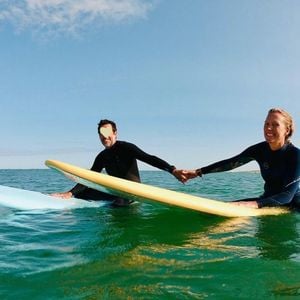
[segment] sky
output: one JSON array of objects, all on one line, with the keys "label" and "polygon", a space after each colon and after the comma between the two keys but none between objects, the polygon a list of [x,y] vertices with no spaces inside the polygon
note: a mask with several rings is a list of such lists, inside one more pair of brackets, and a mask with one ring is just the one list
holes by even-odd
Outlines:
[{"label": "sky", "polygon": [[[45,159],[56,159],[83,167],[89,168],[98,152],[104,149],[97,134],[97,125],[100,119],[113,119],[118,125],[118,139],[134,143],[145,151],[163,158],[180,169],[198,168],[221,159],[228,158],[239,153],[247,147],[263,140],[263,124],[268,110],[273,107],[281,107],[291,113],[297,125],[300,121],[300,1],[293,0],[75,0],[0,0],[0,131],[1,135],[0,152],[0,169],[44,168]],[[297,129],[292,141],[299,147],[300,135]],[[250,163],[244,170],[257,169],[256,163]],[[141,163],[141,169],[152,169]]]}]

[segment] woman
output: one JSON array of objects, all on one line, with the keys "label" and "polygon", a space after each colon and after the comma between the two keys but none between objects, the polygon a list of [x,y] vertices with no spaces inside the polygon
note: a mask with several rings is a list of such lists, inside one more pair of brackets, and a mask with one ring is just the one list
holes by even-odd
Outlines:
[{"label": "woman", "polygon": [[241,200],[234,203],[238,205],[245,205],[250,207],[259,208],[267,206],[283,206],[296,207],[300,208],[300,192],[299,188],[300,172],[300,150],[291,143],[290,139],[294,131],[294,123],[291,116],[284,109],[274,108],[269,110],[264,125],[264,133],[265,141],[249,147],[238,155],[228,159],[217,162],[205,167],[195,170],[186,171],[186,175],[189,179],[209,173],[231,170],[254,160],[259,164],[261,174],[265,182],[264,187],[264,193],[258,198]]}]

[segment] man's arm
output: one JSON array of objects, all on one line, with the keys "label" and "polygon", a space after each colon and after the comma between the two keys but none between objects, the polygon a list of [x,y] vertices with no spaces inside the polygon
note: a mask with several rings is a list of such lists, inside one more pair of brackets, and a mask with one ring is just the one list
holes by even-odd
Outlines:
[{"label": "man's arm", "polygon": [[185,175],[184,177],[184,172],[185,171],[176,169],[176,167],[170,164],[164,160],[156,156],[148,154],[135,145],[130,143],[127,143],[128,150],[133,154],[135,158],[152,166],[170,173],[181,182],[185,182],[186,180]]}]

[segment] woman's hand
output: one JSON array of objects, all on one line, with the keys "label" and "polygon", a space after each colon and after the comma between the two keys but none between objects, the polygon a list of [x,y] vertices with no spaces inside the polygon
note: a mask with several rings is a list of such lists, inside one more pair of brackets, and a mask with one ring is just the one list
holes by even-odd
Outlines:
[{"label": "woman's hand", "polygon": [[236,202],[231,202],[231,204],[238,206],[244,206],[252,208],[258,208],[258,205],[256,201],[234,201]]}]

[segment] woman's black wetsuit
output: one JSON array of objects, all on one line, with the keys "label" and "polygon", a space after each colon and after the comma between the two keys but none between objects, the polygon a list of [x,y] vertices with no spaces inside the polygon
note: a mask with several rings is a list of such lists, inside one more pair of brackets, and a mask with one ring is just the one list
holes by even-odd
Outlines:
[{"label": "woman's black wetsuit", "polygon": [[[129,180],[137,182],[140,182],[140,177],[137,162],[139,160],[162,170],[172,173],[175,167],[170,165],[165,161],[155,156],[146,153],[135,145],[124,141],[117,141],[110,149],[109,147],[98,154],[92,166],[91,170],[101,172],[104,168],[109,175]],[[98,200],[114,200],[115,197],[99,191],[85,187],[84,185],[78,184],[70,190],[74,197],[83,199]]]},{"label": "woman's black wetsuit", "polygon": [[274,151],[271,150],[267,142],[262,142],[248,148],[240,154],[229,159],[223,160],[202,168],[201,169],[202,174],[225,171],[233,169],[245,164],[253,160],[257,161],[259,165],[261,174],[265,182],[264,187],[264,193],[256,200],[259,207],[270,206],[287,206],[300,208],[300,192],[299,188],[300,172],[300,150],[290,143],[285,144],[281,149]]}]

